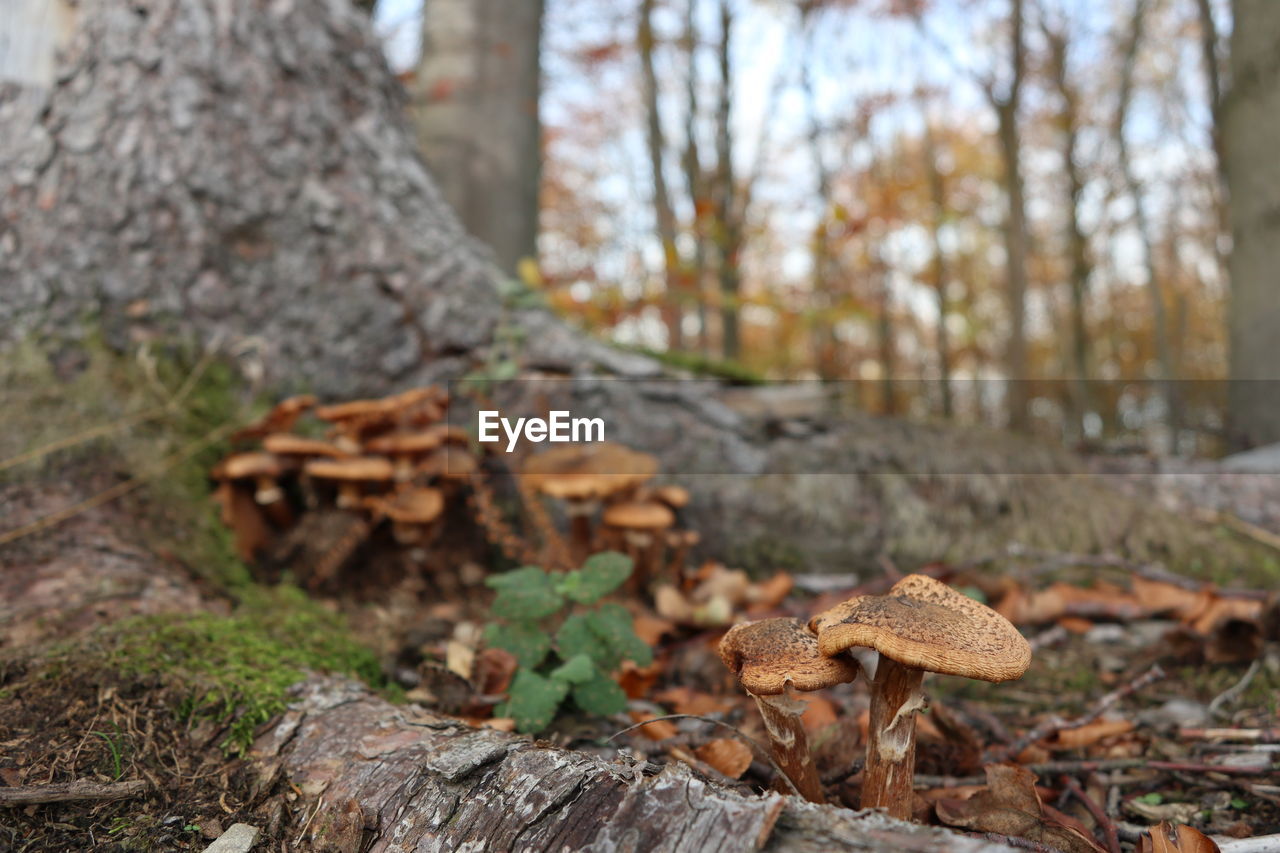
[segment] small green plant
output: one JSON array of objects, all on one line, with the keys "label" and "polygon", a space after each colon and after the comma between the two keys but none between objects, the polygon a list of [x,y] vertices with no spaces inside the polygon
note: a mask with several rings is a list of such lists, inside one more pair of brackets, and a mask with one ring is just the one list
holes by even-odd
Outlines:
[{"label": "small green plant", "polygon": [[632,560],[618,552],[605,552],[590,556],[579,570],[550,573],[531,565],[489,578],[485,583],[498,591],[491,612],[499,620],[486,626],[485,641],[514,655],[519,665],[509,689],[509,698],[494,711],[499,716],[512,717],[521,732],[537,732],[548,726],[567,697],[588,714],[614,714],[626,709],[626,696],[611,675],[626,659],[644,667],[652,661],[652,650],[634,634],[631,615],[621,604],[598,602],[625,582],[632,572]]},{"label": "small green plant", "polygon": [[114,724],[115,730],[114,734],[98,731],[92,731],[91,734],[100,737],[106,744],[111,755],[113,772],[112,779],[117,781],[123,774],[122,745],[123,735],[120,731],[118,724]]}]

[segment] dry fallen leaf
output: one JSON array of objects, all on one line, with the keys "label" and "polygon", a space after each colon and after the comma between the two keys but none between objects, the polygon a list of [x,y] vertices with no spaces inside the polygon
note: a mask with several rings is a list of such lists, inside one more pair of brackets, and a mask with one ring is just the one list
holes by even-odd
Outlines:
[{"label": "dry fallen leaf", "polygon": [[1211,839],[1192,827],[1183,824],[1173,825],[1165,821],[1152,828],[1149,835],[1144,835],[1140,838],[1136,848],[1136,853],[1220,853],[1220,847]]},{"label": "dry fallen leaf", "polygon": [[1098,853],[1103,849],[1079,830],[1046,817],[1035,787],[1035,775],[1025,767],[1010,764],[986,765],[987,787],[967,800],[943,798],[934,803],[938,819],[947,825],[1027,839],[1070,853]]},{"label": "dry fallen leaf", "polygon": [[722,738],[713,740],[695,750],[697,758],[714,768],[726,776],[736,779],[740,777],[751,764],[752,756],[750,748],[736,738]]},{"label": "dry fallen leaf", "polygon": [[514,655],[504,649],[488,647],[479,652],[475,657],[471,674],[472,681],[480,695],[495,696],[506,692],[518,666],[518,662]]},{"label": "dry fallen leaf", "polygon": [[1052,737],[1045,740],[1045,745],[1054,750],[1076,749],[1094,744],[1104,739],[1132,731],[1136,727],[1132,721],[1124,719],[1102,719],[1075,728],[1059,730]]},{"label": "dry fallen leaf", "polygon": [[837,721],[836,707],[834,703],[822,696],[813,695],[805,698],[807,706],[801,717],[802,723],[807,732],[816,732]]},{"label": "dry fallen leaf", "polygon": [[732,704],[705,692],[698,691],[686,686],[668,688],[654,696],[655,700],[672,708],[673,712],[682,714],[703,715],[718,713],[726,713],[734,708]]}]

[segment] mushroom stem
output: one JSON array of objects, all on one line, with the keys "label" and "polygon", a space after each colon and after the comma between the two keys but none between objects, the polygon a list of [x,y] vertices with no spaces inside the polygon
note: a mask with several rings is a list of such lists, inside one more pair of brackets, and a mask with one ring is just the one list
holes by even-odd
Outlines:
[{"label": "mushroom stem", "polygon": [[923,670],[909,667],[881,654],[875,679],[871,684],[870,722],[861,803],[862,808],[885,808],[892,817],[910,821],[912,810],[916,738],[915,713],[926,706],[922,690]]},{"label": "mushroom stem", "polygon": [[801,796],[810,802],[825,804],[826,800],[821,783],[813,763],[801,717],[805,707],[805,703],[790,696],[789,692],[784,694],[769,696],[752,694],[764,721],[775,759],[780,769],[785,773]]},{"label": "mushroom stem", "polygon": [[593,500],[568,500],[566,504],[566,513],[569,517],[570,527],[570,556],[575,566],[580,564],[590,555],[592,538],[592,515],[597,507],[597,502]]}]

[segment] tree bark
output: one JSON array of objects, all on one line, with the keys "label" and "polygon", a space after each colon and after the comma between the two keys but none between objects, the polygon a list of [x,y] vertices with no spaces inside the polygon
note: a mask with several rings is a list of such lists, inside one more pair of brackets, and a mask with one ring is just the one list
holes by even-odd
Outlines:
[{"label": "tree bark", "polygon": [[544,0],[431,0],[423,4],[422,56],[414,80],[414,115],[426,163],[450,207],[457,213],[468,232],[493,249],[500,267],[510,275],[522,259],[537,257],[541,146],[539,111],[540,79],[540,42]]},{"label": "tree bark", "polygon": [[1280,440],[1280,361],[1276,360],[1275,345],[1280,333],[1280,286],[1275,275],[1280,266],[1280,163],[1275,156],[1274,143],[1280,130],[1280,5],[1263,0],[1235,0],[1233,6],[1235,21],[1231,38],[1231,85],[1223,107],[1223,145],[1229,191],[1233,249],[1230,260],[1232,291],[1228,312],[1230,345],[1229,427],[1231,444],[1239,449]]}]

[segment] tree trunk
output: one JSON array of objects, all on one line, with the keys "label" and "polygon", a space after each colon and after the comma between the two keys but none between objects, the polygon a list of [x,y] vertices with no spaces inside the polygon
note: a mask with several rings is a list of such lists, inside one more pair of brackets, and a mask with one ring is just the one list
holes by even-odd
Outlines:
[{"label": "tree trunk", "polygon": [[1070,371],[1072,375],[1070,401],[1075,430],[1082,441],[1087,437],[1087,421],[1094,405],[1090,388],[1090,353],[1086,305],[1092,269],[1089,257],[1088,241],[1080,222],[1080,205],[1084,188],[1084,181],[1079,163],[1080,117],[1079,93],[1069,76],[1066,27],[1054,33],[1046,24],[1045,34],[1050,46],[1052,79],[1062,101],[1061,124],[1064,136],[1063,161],[1067,191],[1065,199],[1067,243],[1070,269],[1069,276],[1071,345]]},{"label": "tree trunk", "polygon": [[721,348],[723,359],[736,360],[741,356],[739,291],[740,287],[739,266],[743,235],[737,196],[736,175],[733,162],[733,138],[731,120],[733,91],[732,86],[731,46],[733,11],[728,0],[721,0],[719,17],[721,30],[717,53],[719,76],[719,98],[716,115],[718,205],[717,240],[720,249],[719,272],[722,335]]},{"label": "tree trunk", "polygon": [[667,346],[669,350],[680,350],[684,348],[682,323],[683,319],[683,295],[681,286],[681,259],[677,244],[677,222],[666,180],[664,163],[666,146],[662,128],[657,77],[654,58],[655,41],[652,23],[655,0],[643,0],[638,13],[637,50],[641,61],[643,98],[646,117],[646,138],[650,169],[654,190],[653,203],[657,234],[662,247],[664,287],[664,302],[662,312],[668,335]]},{"label": "tree trunk", "polygon": [[707,274],[707,241],[710,207],[708,203],[697,129],[699,111],[698,88],[698,51],[699,37],[697,19],[698,0],[686,0],[682,45],[686,53],[684,145],[682,155],[682,165],[692,210],[692,237],[694,245],[688,278],[692,298],[696,305],[698,328],[698,351],[705,357],[711,354],[708,305],[705,291]]},{"label": "tree trunk", "polygon": [[468,232],[492,248],[502,269],[510,275],[521,259],[537,257],[541,146],[539,114],[540,72],[539,51],[544,0],[431,0],[423,4],[422,55],[414,81],[414,117],[426,162],[451,208],[457,212]]},{"label": "tree trunk", "polygon": [[1276,342],[1280,335],[1280,194],[1280,162],[1275,155],[1275,142],[1280,130],[1280,5],[1268,0],[1234,0],[1235,23],[1231,38],[1231,88],[1224,102],[1222,136],[1229,190],[1233,249],[1230,260],[1232,291],[1229,309],[1230,377],[1228,400],[1231,443],[1238,448],[1280,441],[1280,362],[1276,357]]},{"label": "tree trunk", "polygon": [[1028,251],[1023,177],[1021,169],[1021,137],[1018,118],[1025,67],[1024,16],[1024,0],[1011,0],[1011,57],[1012,75],[1008,91],[1003,97],[987,92],[998,118],[998,137],[1004,167],[1007,205],[1005,231],[1008,318],[1010,326],[1005,358],[1008,377],[1006,400],[1009,429],[1024,432],[1030,428],[1029,399],[1029,369],[1025,329],[1027,277],[1026,264]]},{"label": "tree trunk", "polygon": [[943,249],[940,236],[946,217],[946,188],[937,161],[938,154],[931,120],[926,115],[924,135],[924,155],[932,208],[931,225],[931,246],[933,254],[932,273],[939,317],[936,334],[942,414],[945,419],[953,418],[954,412],[951,384],[951,347],[946,320],[949,312],[949,303],[947,291],[950,280],[947,261]]},{"label": "tree trunk", "polygon": [[1159,374],[1159,386],[1166,410],[1166,418],[1170,433],[1169,452],[1178,452],[1181,423],[1180,403],[1169,336],[1166,307],[1156,264],[1150,223],[1143,197],[1143,189],[1133,169],[1125,129],[1133,88],[1133,78],[1142,36],[1148,0],[1135,0],[1128,39],[1123,49],[1121,80],[1114,131],[1122,179],[1134,205],[1135,227],[1138,232],[1146,288],[1150,296],[1153,330]]}]

